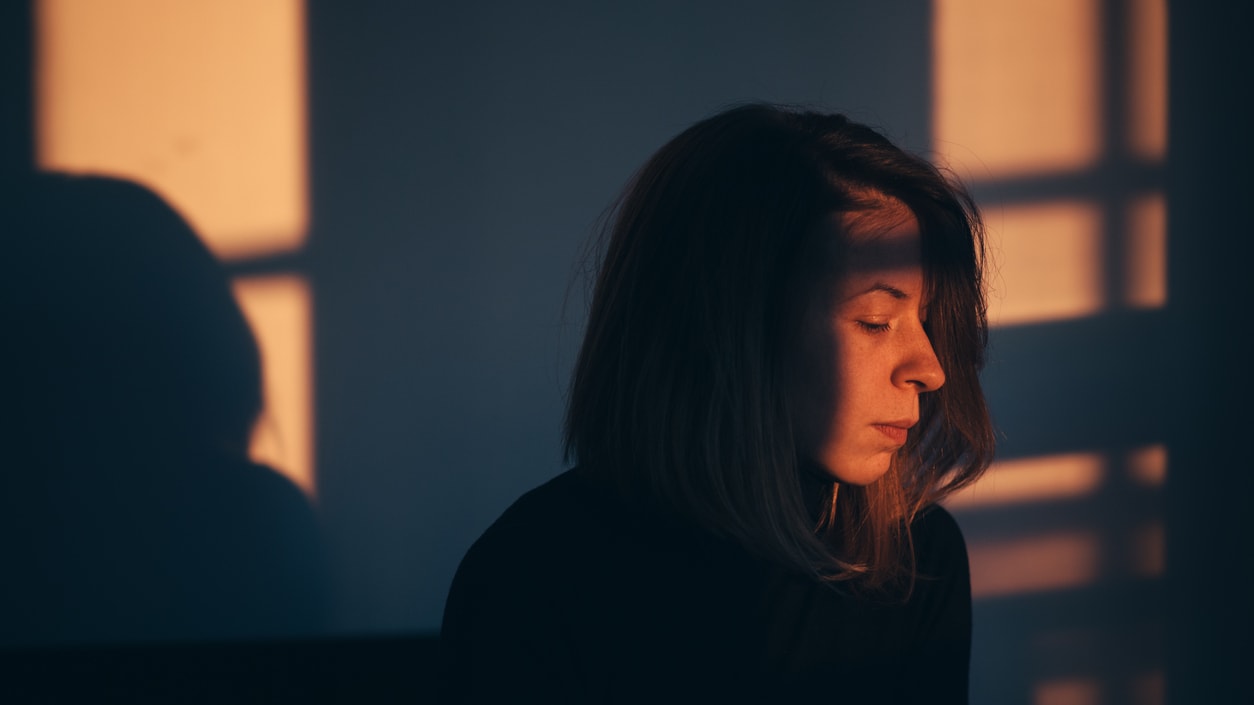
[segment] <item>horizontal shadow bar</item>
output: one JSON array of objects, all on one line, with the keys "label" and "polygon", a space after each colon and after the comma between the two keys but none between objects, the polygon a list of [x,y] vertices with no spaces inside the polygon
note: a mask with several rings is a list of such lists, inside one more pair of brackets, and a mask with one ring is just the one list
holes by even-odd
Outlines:
[{"label": "horizontal shadow bar", "polygon": [[991,331],[988,364],[981,377],[998,432],[1000,459],[1088,450],[1132,447],[1163,442],[1167,432],[1167,411],[1175,401],[1167,397],[1165,349],[1169,331],[1163,310],[1147,311],[1117,311],[1075,320],[998,328]]}]

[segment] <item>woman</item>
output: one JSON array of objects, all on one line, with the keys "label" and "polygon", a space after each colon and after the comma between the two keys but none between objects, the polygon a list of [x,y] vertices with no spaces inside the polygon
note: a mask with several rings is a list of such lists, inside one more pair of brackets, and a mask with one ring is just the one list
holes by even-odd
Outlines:
[{"label": "woman", "polygon": [[986,338],[981,225],[970,198],[929,164],[845,117],[752,104],[698,122],[662,148],[634,179],[616,212],[570,394],[566,427],[567,453],[578,466],[518,500],[469,550],[450,589],[443,629],[449,696],[457,702],[792,702],[816,696],[830,702],[965,702],[970,642],[970,592],[965,550],[958,526],[935,502],[978,477],[992,459],[992,432],[978,377]]}]

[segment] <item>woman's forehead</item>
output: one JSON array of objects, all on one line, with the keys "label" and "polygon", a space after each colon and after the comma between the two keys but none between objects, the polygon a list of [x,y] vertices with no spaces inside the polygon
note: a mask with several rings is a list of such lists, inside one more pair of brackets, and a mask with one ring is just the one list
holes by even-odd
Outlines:
[{"label": "woman's forehead", "polygon": [[905,205],[896,200],[886,200],[883,207],[841,213],[836,215],[834,244],[839,252],[839,268],[847,276],[867,272],[921,267],[920,229],[917,219]]}]

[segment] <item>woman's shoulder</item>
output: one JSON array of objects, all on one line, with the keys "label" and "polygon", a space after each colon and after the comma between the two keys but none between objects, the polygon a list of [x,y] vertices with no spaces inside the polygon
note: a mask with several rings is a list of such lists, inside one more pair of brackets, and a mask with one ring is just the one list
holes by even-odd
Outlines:
[{"label": "woman's shoulder", "polygon": [[940,504],[932,504],[921,511],[914,521],[911,531],[917,554],[921,560],[929,555],[938,553],[950,556],[962,555],[965,559],[966,551],[965,542],[961,528],[954,516]]},{"label": "woman's shoulder", "polygon": [[916,577],[912,602],[929,614],[929,619],[950,618],[955,621],[954,630],[969,629],[970,613],[970,577],[967,550],[960,526],[951,513],[939,505],[931,505],[917,517],[912,529],[915,559]]},{"label": "woman's shoulder", "polygon": [[455,583],[462,585],[497,582],[501,576],[508,575],[515,586],[529,576],[553,576],[573,568],[572,557],[595,555],[593,548],[611,520],[605,513],[612,510],[596,487],[575,470],[565,471],[519,497],[486,529],[465,554],[458,569]]},{"label": "woman's shoulder", "polygon": [[964,583],[968,582],[967,543],[962,536],[962,529],[949,511],[938,504],[933,504],[919,513],[910,532],[913,536],[915,565],[919,576],[928,577],[950,578]]},{"label": "woman's shoulder", "polygon": [[569,646],[571,599],[587,591],[589,567],[605,552],[595,550],[602,524],[597,493],[576,472],[567,471],[522,495],[478,538],[462,559],[449,590],[441,628],[443,683],[450,701],[485,702],[489,700],[507,701],[519,693],[546,693],[555,701],[570,700],[561,693],[570,685],[561,676],[572,672],[574,655]]},{"label": "woman's shoulder", "polygon": [[520,496],[488,528],[476,543],[474,549],[483,550],[499,547],[518,548],[520,544],[543,540],[547,542],[583,533],[597,524],[604,500],[597,488],[578,472],[577,468],[563,472]]}]

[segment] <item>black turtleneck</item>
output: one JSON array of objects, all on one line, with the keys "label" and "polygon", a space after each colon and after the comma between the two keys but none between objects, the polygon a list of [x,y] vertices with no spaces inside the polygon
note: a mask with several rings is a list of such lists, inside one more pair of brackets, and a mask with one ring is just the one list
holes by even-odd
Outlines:
[{"label": "black turtleneck", "polygon": [[913,527],[919,577],[907,602],[862,598],[750,555],[738,546],[668,517],[630,507],[593,481],[570,470],[522,497],[493,524],[466,554],[454,580],[445,609],[442,637],[446,696],[453,703],[817,702],[966,704],[971,627],[969,574],[963,538],[953,518],[939,506],[926,510]]}]

